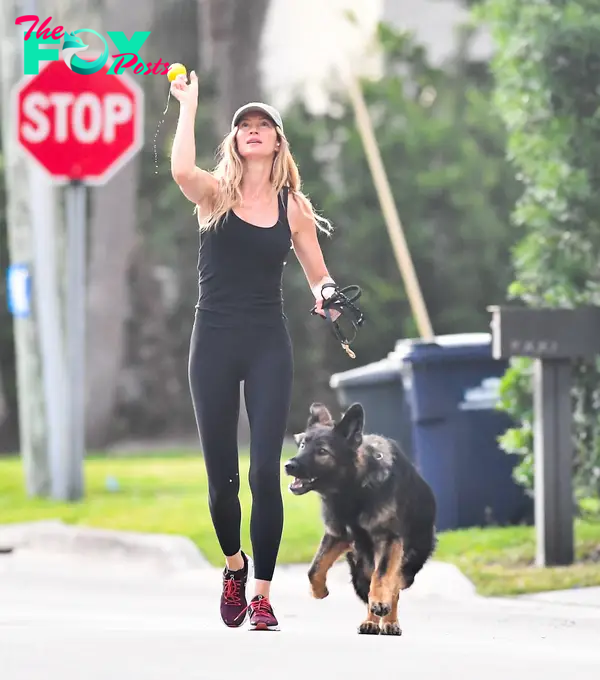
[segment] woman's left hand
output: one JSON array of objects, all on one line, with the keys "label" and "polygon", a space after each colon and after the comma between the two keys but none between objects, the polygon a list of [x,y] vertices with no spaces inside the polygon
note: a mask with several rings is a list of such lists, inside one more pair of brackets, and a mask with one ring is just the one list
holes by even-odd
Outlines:
[{"label": "woman's left hand", "polygon": [[[325,313],[323,309],[323,304],[324,300],[321,298],[316,301],[315,308],[315,312],[325,318]],[[342,314],[338,310],[330,309],[330,315],[332,320],[335,321]]]}]

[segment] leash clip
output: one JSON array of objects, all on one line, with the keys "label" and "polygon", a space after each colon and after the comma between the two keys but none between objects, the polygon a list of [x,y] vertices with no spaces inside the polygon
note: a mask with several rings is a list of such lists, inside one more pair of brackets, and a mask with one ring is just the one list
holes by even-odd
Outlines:
[{"label": "leash clip", "polygon": [[357,358],[356,357],[355,353],[351,350],[348,344],[342,342],[341,344],[343,348],[351,359]]}]

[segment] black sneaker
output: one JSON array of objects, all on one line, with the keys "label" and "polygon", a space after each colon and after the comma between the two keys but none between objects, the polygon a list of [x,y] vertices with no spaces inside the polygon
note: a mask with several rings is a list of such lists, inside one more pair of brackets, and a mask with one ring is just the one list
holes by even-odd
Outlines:
[{"label": "black sneaker", "polygon": [[242,551],[242,556],[244,560],[244,567],[236,571],[232,571],[225,567],[223,574],[223,587],[220,604],[220,611],[223,622],[229,627],[238,627],[244,623],[248,607],[246,597],[246,584],[248,576],[248,558]]}]

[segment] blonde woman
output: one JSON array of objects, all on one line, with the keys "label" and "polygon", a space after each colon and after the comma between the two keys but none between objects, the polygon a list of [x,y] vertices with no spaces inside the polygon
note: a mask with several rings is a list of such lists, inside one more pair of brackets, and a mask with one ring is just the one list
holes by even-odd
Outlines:
[{"label": "blonde woman", "polygon": [[[171,158],[171,174],[183,193],[195,206],[200,228],[199,268],[199,294],[191,338],[189,361],[190,390],[209,483],[209,507],[214,528],[225,559],[220,611],[224,624],[234,628],[244,623],[248,611],[252,630],[279,630],[279,625],[270,600],[270,590],[283,530],[283,507],[280,483],[280,460],[290,403],[293,378],[292,346],[283,309],[282,290],[282,269],[292,247],[302,266],[315,299],[316,311],[323,315],[321,287],[331,281],[317,237],[317,228],[329,233],[331,225],[316,213],[300,189],[300,176],[286,140],[279,111],[264,103],[251,103],[241,107],[232,117],[231,130],[220,146],[218,163],[213,173],[197,167],[194,128],[198,99],[198,79],[192,70],[189,83],[185,76],[178,76],[171,86],[172,95],[181,103]],[[253,597],[247,602],[248,557],[240,545],[240,515],[237,435],[239,411],[239,387],[242,380],[251,433],[249,482],[253,498],[250,523],[255,586]]]}]

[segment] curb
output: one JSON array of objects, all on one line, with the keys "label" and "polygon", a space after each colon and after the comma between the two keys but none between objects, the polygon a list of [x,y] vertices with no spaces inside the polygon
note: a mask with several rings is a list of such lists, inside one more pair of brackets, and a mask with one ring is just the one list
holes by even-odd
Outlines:
[{"label": "curb", "polygon": [[[100,529],[66,524],[59,520],[44,520],[35,522],[0,525],[0,556],[23,549],[38,552],[88,557],[98,556],[129,561],[151,562],[160,567],[179,572],[196,573],[200,570],[215,570],[189,538],[179,535],[144,533]],[[455,565],[430,559],[416,578],[411,590],[416,596],[436,597],[461,600],[478,597],[474,585]],[[278,568],[280,576],[293,575],[301,571],[304,575],[309,565],[287,565],[279,564]],[[330,573],[330,578],[347,582],[348,573],[344,564],[335,564]]]},{"label": "curb", "polygon": [[415,582],[411,589],[420,595],[432,597],[440,597],[444,599],[461,600],[480,597],[473,582],[457,567],[453,564],[432,559],[427,562],[415,578]]},{"label": "curb", "polygon": [[4,553],[24,549],[47,552],[88,556],[99,555],[115,558],[151,561],[173,570],[186,570],[206,568],[210,565],[190,539],[178,535],[150,534],[122,531],[117,531],[69,525],[57,520],[50,520],[37,522],[0,525],[0,545]]}]

